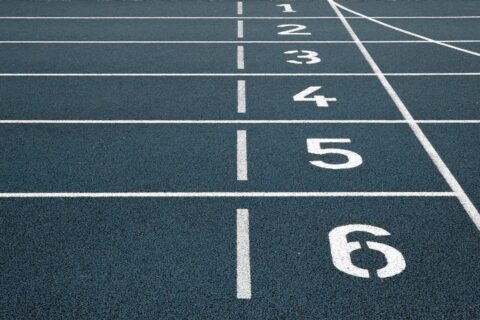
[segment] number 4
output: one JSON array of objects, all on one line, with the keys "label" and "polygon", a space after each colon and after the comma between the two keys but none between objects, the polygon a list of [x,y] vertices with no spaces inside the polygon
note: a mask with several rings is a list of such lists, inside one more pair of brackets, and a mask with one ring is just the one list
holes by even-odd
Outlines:
[{"label": "number 4", "polygon": [[321,144],[326,143],[351,143],[351,139],[324,139],[309,138],[307,141],[307,149],[309,153],[319,155],[323,155],[332,154],[345,156],[347,159],[347,161],[343,163],[328,163],[321,160],[310,161],[311,164],[318,167],[328,169],[338,170],[339,169],[351,169],[360,166],[363,162],[362,157],[358,154],[352,151],[344,149],[334,148],[322,148]]},{"label": "number 4", "polygon": [[338,100],[335,98],[326,98],[325,96],[321,95],[314,95],[313,97],[309,97],[307,96],[321,89],[321,86],[310,86],[308,88],[293,96],[293,100],[298,102],[311,101],[315,101],[317,106],[320,107],[327,107],[329,106],[328,102],[333,102]]}]

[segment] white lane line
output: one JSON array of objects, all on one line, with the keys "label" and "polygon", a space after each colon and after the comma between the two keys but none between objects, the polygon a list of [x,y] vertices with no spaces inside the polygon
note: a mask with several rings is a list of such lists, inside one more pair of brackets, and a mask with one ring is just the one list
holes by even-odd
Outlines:
[{"label": "white lane line", "polygon": [[251,299],[251,281],[250,258],[249,222],[249,213],[248,209],[237,209],[236,221],[237,237],[236,243],[237,253],[237,299]]},{"label": "white lane line", "polygon": [[[354,44],[355,42],[351,40],[0,40],[0,44]],[[362,43],[375,44],[416,44],[431,43],[431,41],[423,40],[367,40]],[[445,43],[480,43],[480,40],[436,40]]]},{"label": "white lane line", "polygon": [[240,21],[237,21],[237,38],[243,38],[244,36],[244,24],[242,20],[238,20]]},{"label": "white lane line", "polygon": [[237,69],[242,70],[245,68],[244,53],[244,47],[242,46],[237,46]]},{"label": "white lane line", "polygon": [[[405,120],[350,120],[346,119],[318,120],[307,119],[303,120],[135,120],[130,120],[0,120],[0,124],[74,124],[83,124],[87,125],[104,124],[115,124],[119,125],[124,124],[152,124],[193,125],[201,125],[238,124],[324,124],[407,124],[411,121]],[[424,124],[480,124],[480,120],[452,120],[414,120],[414,122]],[[246,113],[246,106],[244,97],[239,92],[238,113]]]},{"label": "white lane line", "polygon": [[344,197],[456,197],[455,192],[21,192],[17,193],[0,193],[0,198],[290,198],[301,198]]},{"label": "white lane line", "polygon": [[248,170],[247,147],[247,134],[246,130],[237,130],[237,181],[248,181]]},{"label": "white lane line", "polygon": [[415,135],[435,165],[450,187],[454,192],[478,230],[480,230],[480,214],[471,201],[461,186],[446,165],[414,119],[401,99],[391,85],[379,67],[376,63],[341,12],[338,8],[338,4],[332,0],[327,0],[338,16],[353,40],[356,41],[357,46],[368,63],[395,104],[405,120],[409,121],[409,125]]},{"label": "white lane line", "polygon": [[237,112],[240,113],[246,113],[246,85],[245,80],[238,80],[237,83]]},{"label": "white lane line", "polygon": [[465,53],[480,57],[480,53],[462,48],[427,37],[426,37],[416,33],[411,32],[407,30],[388,24],[355,11],[348,8],[335,2],[337,9],[340,8],[358,16],[390,29],[424,40],[428,41],[432,43]]},{"label": "white lane line", "polygon": [[[317,77],[321,76],[344,77],[376,77],[376,73],[0,73],[0,77],[240,77]],[[401,77],[441,76],[480,76],[480,72],[428,72],[426,73],[384,73],[384,76]],[[243,64],[243,59],[241,61]],[[243,54],[243,46],[242,51]]]},{"label": "white lane line", "polygon": [[[238,19],[238,16],[0,16],[0,20],[219,20]],[[294,17],[278,16],[242,16],[242,19],[276,20],[309,19],[315,20],[322,19],[331,19],[335,20],[340,19],[336,16],[298,16]],[[380,19],[480,19],[480,16],[374,16],[371,18]],[[362,19],[361,17],[355,16],[347,16],[346,19]],[[243,14],[243,4],[242,7],[242,13],[237,15]]]},{"label": "white lane line", "polygon": [[241,1],[237,1],[237,15],[243,15],[243,2]]}]

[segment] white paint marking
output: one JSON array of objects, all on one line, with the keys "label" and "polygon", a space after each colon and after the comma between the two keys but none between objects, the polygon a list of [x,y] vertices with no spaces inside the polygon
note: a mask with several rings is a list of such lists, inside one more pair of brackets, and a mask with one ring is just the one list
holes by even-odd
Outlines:
[{"label": "white paint marking", "polygon": [[237,15],[243,15],[243,2],[241,1],[237,1]]},{"label": "white paint marking", "polygon": [[[0,44],[353,44],[356,42],[349,40],[210,40],[139,40],[4,40],[0,40]],[[375,44],[400,44],[431,43],[431,41],[423,40],[367,40],[362,43]],[[480,40],[437,40],[446,43],[480,43]]]},{"label": "white paint marking", "polygon": [[[238,16],[1,16],[0,20],[219,20],[238,19]],[[480,19],[480,16],[374,16],[371,18],[382,19]],[[242,16],[242,19],[274,20],[285,20],[283,19],[291,20],[293,17],[279,16]],[[340,19],[336,16],[299,16],[293,18],[298,19],[310,19],[314,20],[321,19],[331,19],[335,20]],[[344,17],[347,19],[364,19],[356,16]],[[242,13],[237,14],[239,15],[243,14],[243,4],[242,6]]]},{"label": "white paint marking", "polygon": [[248,209],[237,209],[236,223],[237,231],[237,239],[236,243],[237,251],[237,299],[251,299],[251,281],[250,258],[249,222],[249,213]]},{"label": "white paint marking", "polygon": [[[362,14],[356,11],[350,9],[335,2],[335,6],[339,7],[351,13],[385,27],[402,33],[434,43],[441,46],[447,47],[451,49],[469,54],[480,57],[480,53],[473,51],[465,49],[436,40],[406,30],[401,28],[396,27],[378,20]],[[346,22],[346,19],[343,20]]]},{"label": "white paint marking", "polygon": [[[376,77],[375,73],[0,73],[0,77],[240,77],[317,77],[321,76],[344,77]],[[431,72],[429,73],[384,73],[384,76],[401,77],[440,76],[480,76],[480,72],[438,72],[440,73]]]},{"label": "white paint marking", "polygon": [[291,197],[296,198],[339,197],[432,197],[454,197],[457,195],[453,192],[33,192],[31,193],[0,193],[0,198],[287,198]]},{"label": "white paint marking", "polygon": [[240,113],[246,113],[246,85],[245,80],[238,80],[237,83],[237,112]]},{"label": "white paint marking", "polygon": [[[304,120],[0,120],[0,124],[83,124],[87,125],[102,124],[156,124],[195,125],[195,124],[202,125],[237,124],[408,124],[409,120],[345,120],[341,119],[335,120],[316,120],[306,119]],[[427,124],[480,124],[480,120],[452,120],[415,120],[416,123]],[[242,107],[242,103],[240,99],[239,102],[238,113],[244,113]]]},{"label": "white paint marking", "polygon": [[246,130],[237,130],[237,181],[248,181],[248,176],[247,143],[247,134]]},{"label": "white paint marking", "polygon": [[332,0],[327,0],[340,19],[368,63],[399,110],[421,144],[430,157],[433,162],[452,190],[456,195],[478,230],[480,230],[480,214],[456,179],[441,158],[433,146],[425,135],[408,110],[381,70],[371,56],[348,22],[338,8],[338,4]]},{"label": "white paint marking", "polygon": [[244,47],[242,46],[237,46],[237,69],[242,70],[245,68],[244,53]]},{"label": "white paint marking", "polygon": [[237,21],[237,37],[239,38],[243,38],[244,36],[244,25],[242,20],[238,20],[240,21]]}]

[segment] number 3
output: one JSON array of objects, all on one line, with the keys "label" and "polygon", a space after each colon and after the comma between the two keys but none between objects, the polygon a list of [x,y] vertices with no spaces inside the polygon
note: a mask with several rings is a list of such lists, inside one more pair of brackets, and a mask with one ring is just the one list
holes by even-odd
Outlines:
[{"label": "number 3", "polygon": [[343,163],[334,164],[325,162],[321,160],[311,161],[309,162],[313,165],[322,168],[337,170],[340,169],[351,169],[359,166],[363,163],[362,157],[358,154],[352,151],[344,149],[334,148],[322,148],[321,143],[349,143],[352,141],[349,139],[324,139],[308,138],[307,141],[307,149],[309,153],[318,155],[335,154],[342,155],[346,157],[347,161]]},{"label": "number 3", "polygon": [[[331,249],[331,253],[334,266],[339,270],[350,275],[363,278],[369,278],[369,271],[355,266],[352,262],[351,253],[361,248],[360,242],[348,242],[347,235],[353,232],[364,232],[369,233],[375,236],[390,236],[389,232],[381,228],[369,225],[355,224],[342,226],[337,227],[330,231],[329,238]],[[396,249],[388,245],[371,241],[366,241],[367,247],[375,251],[381,252],[385,256],[386,262],[386,266],[376,271],[379,278],[385,278],[394,276],[402,272],[406,266],[405,260],[402,254]]]},{"label": "number 3", "polygon": [[[304,59],[308,61],[304,62],[296,60],[287,60],[288,63],[297,64],[315,64],[320,62],[322,60],[318,57],[318,53],[314,51],[306,50],[300,50],[302,51],[296,50],[289,50],[291,51],[286,51],[283,53],[288,55],[293,54],[297,54],[297,58],[300,59]],[[302,55],[299,54],[301,51]]]}]

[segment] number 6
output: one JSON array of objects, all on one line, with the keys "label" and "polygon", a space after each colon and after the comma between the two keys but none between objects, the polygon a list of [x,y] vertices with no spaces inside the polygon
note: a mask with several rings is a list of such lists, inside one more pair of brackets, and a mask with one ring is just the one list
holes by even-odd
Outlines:
[{"label": "number 6", "polygon": [[307,141],[307,149],[309,153],[314,154],[320,155],[333,154],[343,155],[347,158],[347,162],[343,163],[335,164],[325,162],[321,160],[310,161],[311,164],[318,167],[323,168],[336,170],[341,169],[351,169],[360,166],[363,162],[362,157],[358,154],[352,151],[344,149],[334,148],[328,148],[322,149],[321,143],[349,143],[352,141],[349,139],[324,139],[309,138]]},{"label": "number 6", "polygon": [[[363,278],[369,278],[369,271],[358,267],[353,264],[351,258],[351,253],[361,248],[360,242],[348,242],[347,235],[353,232],[364,232],[369,233],[375,236],[390,236],[389,232],[381,228],[369,225],[355,224],[337,227],[330,231],[329,238],[331,249],[332,261],[336,268],[341,271],[350,275]],[[369,248],[375,251],[381,252],[385,257],[387,263],[385,267],[377,270],[377,274],[379,278],[385,278],[394,276],[402,272],[406,266],[405,260],[401,252],[394,248],[385,244],[371,241],[365,242]]]}]

